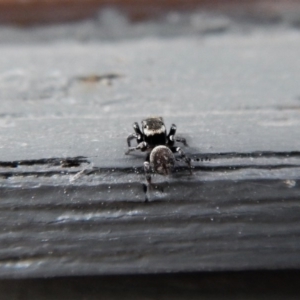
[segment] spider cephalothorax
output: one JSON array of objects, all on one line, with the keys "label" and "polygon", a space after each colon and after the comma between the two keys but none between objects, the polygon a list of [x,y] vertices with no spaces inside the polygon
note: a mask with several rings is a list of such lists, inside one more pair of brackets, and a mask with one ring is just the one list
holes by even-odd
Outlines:
[{"label": "spider cephalothorax", "polygon": [[[191,159],[186,156],[180,147],[174,146],[175,142],[180,142],[187,146],[186,141],[184,138],[175,137],[176,129],[176,125],[172,123],[169,133],[167,134],[166,128],[162,117],[150,117],[141,121],[142,127],[142,131],[136,121],[133,126],[135,132],[129,135],[127,139],[128,147],[127,155],[132,151],[136,150],[147,151],[148,153],[144,165],[147,182],[151,185],[151,174],[150,176],[151,169],[157,173],[163,175],[167,175],[171,173],[175,163],[175,157],[173,153],[178,153],[180,158],[184,160],[188,165],[188,166],[191,171]],[[131,147],[131,139],[136,139],[137,143],[137,147]]]},{"label": "spider cephalothorax", "polygon": [[[165,145],[166,141],[166,128],[164,124],[163,119],[160,117],[151,117],[153,118],[149,118],[142,121],[142,131],[145,143],[146,142],[151,147],[158,145]],[[135,123],[134,126],[136,125]]]}]

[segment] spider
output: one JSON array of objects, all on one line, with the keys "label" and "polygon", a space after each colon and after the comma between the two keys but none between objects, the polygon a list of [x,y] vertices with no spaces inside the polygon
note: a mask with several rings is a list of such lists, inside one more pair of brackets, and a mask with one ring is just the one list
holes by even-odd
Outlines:
[{"label": "spider", "polygon": [[[179,137],[175,137],[176,129],[176,125],[172,123],[169,133],[167,134],[166,128],[162,117],[149,117],[141,121],[142,127],[142,131],[136,121],[133,125],[134,132],[127,137],[128,149],[125,154],[128,154],[133,151],[138,150],[143,152],[148,151],[144,165],[145,176],[148,184],[151,185],[151,170],[152,170],[161,175],[170,175],[175,164],[175,160],[183,159],[187,164],[191,173],[192,166],[191,163],[191,159],[187,157],[180,147],[174,146],[176,142],[180,142],[187,146],[186,139]],[[131,147],[131,140],[136,139],[137,143],[137,147]],[[179,153],[179,158],[175,159],[174,153]]]}]

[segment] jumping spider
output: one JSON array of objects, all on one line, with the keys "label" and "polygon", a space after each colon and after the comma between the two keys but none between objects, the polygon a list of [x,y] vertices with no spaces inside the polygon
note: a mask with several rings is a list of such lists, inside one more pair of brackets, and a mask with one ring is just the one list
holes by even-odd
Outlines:
[{"label": "jumping spider", "polygon": [[[183,159],[187,164],[191,173],[192,166],[191,163],[191,159],[187,157],[180,147],[174,146],[175,142],[180,142],[187,146],[185,138],[175,137],[176,129],[176,125],[172,123],[169,133],[167,134],[166,128],[162,117],[150,117],[141,121],[142,131],[136,121],[133,125],[134,132],[127,137],[128,151],[124,154],[128,154],[132,151],[139,150],[143,152],[148,151],[144,164],[144,168],[146,179],[148,184],[151,185],[151,174],[150,176],[151,169],[161,175],[169,175],[174,167],[175,163],[175,160]],[[137,143],[137,147],[131,147],[131,139],[136,139]],[[175,159],[174,153],[179,153],[179,158]]]}]

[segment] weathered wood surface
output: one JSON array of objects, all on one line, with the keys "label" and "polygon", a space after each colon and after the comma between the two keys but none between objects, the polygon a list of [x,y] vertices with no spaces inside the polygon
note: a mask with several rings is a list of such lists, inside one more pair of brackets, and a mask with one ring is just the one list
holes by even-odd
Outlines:
[{"label": "weathered wood surface", "polygon": [[[202,37],[150,38],[113,42],[96,41],[84,45],[74,40],[32,44],[4,44],[0,45],[0,271],[0,277],[16,277],[139,273],[222,270],[279,269],[300,268],[300,198],[300,143],[299,134],[300,116],[299,61],[300,35],[298,31],[268,28],[245,34],[231,33]],[[168,127],[173,121],[178,127],[178,134],[187,138],[190,147],[184,149],[194,160],[195,171],[192,177],[180,163],[173,177],[167,178],[156,176],[157,189],[148,193],[149,202],[145,203],[144,181],[142,169],[144,155],[140,154],[125,156],[126,145],[125,138],[132,131],[131,124],[149,115],[162,115]],[[73,177],[83,169],[82,177]]]}]

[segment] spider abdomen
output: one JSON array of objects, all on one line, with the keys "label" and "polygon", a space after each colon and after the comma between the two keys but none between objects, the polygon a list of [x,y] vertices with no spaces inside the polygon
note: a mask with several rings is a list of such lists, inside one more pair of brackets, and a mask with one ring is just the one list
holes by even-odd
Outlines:
[{"label": "spider abdomen", "polygon": [[175,158],[172,152],[168,147],[164,146],[161,145],[154,148],[150,154],[150,163],[152,167],[155,172],[161,175],[167,175],[171,174],[173,167],[174,169],[175,162]]}]

